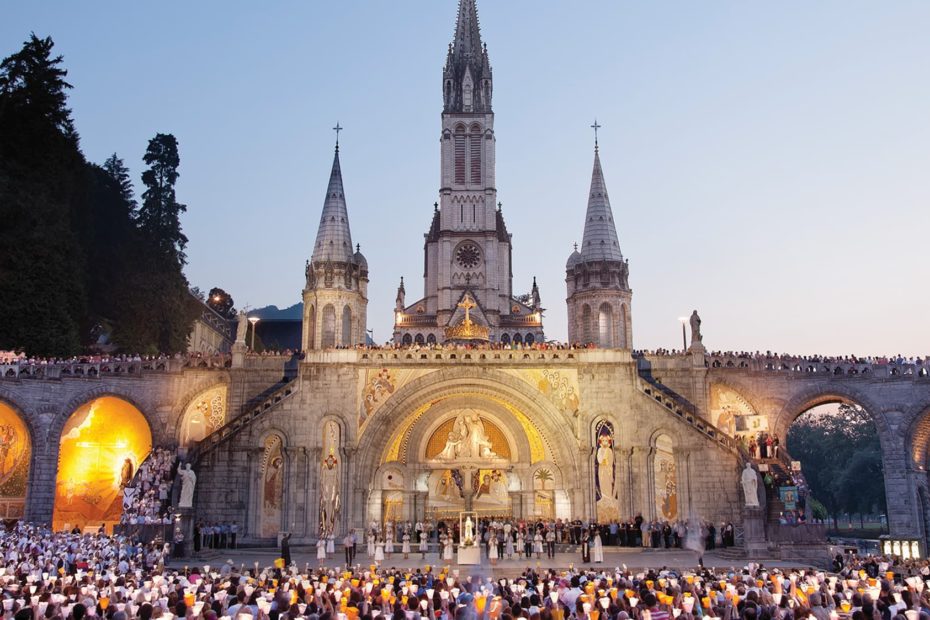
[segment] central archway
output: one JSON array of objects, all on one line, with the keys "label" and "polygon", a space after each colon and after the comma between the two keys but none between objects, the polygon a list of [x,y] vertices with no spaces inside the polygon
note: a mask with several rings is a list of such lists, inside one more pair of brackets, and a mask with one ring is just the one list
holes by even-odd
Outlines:
[{"label": "central archway", "polygon": [[[565,519],[573,515],[572,506],[582,504],[562,482],[576,478],[578,453],[572,432],[565,432],[571,421],[550,402],[541,397],[539,390],[513,375],[495,371],[462,368],[429,373],[403,386],[368,420],[359,439],[357,473],[372,480],[358,506],[367,522],[398,518],[413,520],[457,512],[465,507],[468,490],[474,491],[472,508],[483,514],[529,518],[554,512]],[[461,456],[452,445],[461,416],[468,411],[477,418],[487,442],[487,451],[476,449],[453,461],[449,456]],[[547,501],[536,505],[534,490],[544,482]],[[536,475],[544,469],[547,474],[536,482]]]}]

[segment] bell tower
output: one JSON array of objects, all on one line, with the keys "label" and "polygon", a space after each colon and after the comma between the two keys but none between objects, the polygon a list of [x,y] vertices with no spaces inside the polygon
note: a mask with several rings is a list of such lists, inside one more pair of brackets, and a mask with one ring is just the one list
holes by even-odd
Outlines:
[{"label": "bell tower", "polygon": [[339,154],[338,132],[343,129],[336,123],[337,140],[331,173],[312,256],[305,266],[306,283],[303,292],[303,317],[302,350],[322,349],[360,344],[366,342],[368,265],[358,246],[353,248],[343,184]]},{"label": "bell tower", "polygon": [[569,343],[592,344],[605,348],[632,349],[631,290],[628,283],[628,261],[623,258],[621,251],[601,165],[597,140],[597,131],[600,127],[595,120],[595,143],[594,162],[581,249],[576,245],[566,264],[566,276]]}]

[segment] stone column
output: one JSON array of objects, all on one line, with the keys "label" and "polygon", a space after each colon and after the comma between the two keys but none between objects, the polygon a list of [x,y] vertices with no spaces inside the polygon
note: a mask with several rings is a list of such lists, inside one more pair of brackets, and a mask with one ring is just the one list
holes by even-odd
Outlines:
[{"label": "stone column", "polygon": [[252,448],[245,450],[246,454],[248,488],[246,493],[248,509],[243,527],[243,538],[260,538],[261,517],[263,509],[261,492],[263,487],[262,483],[261,460],[264,448]]},{"label": "stone column", "polygon": [[318,446],[307,449],[308,466],[307,491],[307,516],[306,521],[309,525],[308,537],[315,539],[318,535],[320,526],[319,519],[319,513],[320,495],[318,486],[319,478],[319,470],[322,459],[322,448]]},{"label": "stone column", "polygon": [[616,457],[615,462],[617,465],[616,478],[619,516],[624,519],[635,516],[633,513],[632,474],[631,459],[633,450],[629,448],[619,448],[615,450]]}]

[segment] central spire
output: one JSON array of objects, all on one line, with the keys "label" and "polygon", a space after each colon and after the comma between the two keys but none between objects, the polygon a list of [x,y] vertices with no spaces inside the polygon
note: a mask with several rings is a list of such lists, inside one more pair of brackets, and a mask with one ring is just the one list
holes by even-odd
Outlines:
[{"label": "central spire", "polygon": [[454,38],[449,47],[446,65],[443,72],[444,88],[444,112],[451,113],[491,113],[491,89],[492,75],[486,46],[482,44],[475,0],[460,0],[458,10]]},{"label": "central spire", "polygon": [[599,156],[599,149],[595,143],[594,162],[582,244],[580,256],[583,261],[605,260],[614,261],[623,261],[615,225]]},{"label": "central spire", "polygon": [[337,143],[330,177],[312,257],[314,263],[324,261],[351,262],[353,255],[353,247],[345,198],[339,155],[339,147]]}]

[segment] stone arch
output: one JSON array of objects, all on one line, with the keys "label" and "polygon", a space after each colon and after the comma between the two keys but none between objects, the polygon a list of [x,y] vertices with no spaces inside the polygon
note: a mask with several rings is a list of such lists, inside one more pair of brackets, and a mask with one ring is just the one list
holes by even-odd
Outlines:
[{"label": "stone arch", "polygon": [[[764,410],[757,404],[758,400],[753,392],[740,384],[715,375],[708,383],[707,402],[708,413],[712,418],[708,421],[730,437],[738,437],[740,432],[761,431],[770,432],[770,420],[764,414]],[[752,428],[740,430],[746,421],[739,421],[739,417],[760,418],[765,422],[755,429],[751,423],[745,425]]]},{"label": "stone arch", "polygon": [[213,384],[197,392],[178,413],[173,422],[169,427],[175,429],[175,440],[178,446],[189,448],[211,433],[223,426],[229,418],[228,405],[228,385],[224,382],[214,382]]},{"label": "stone arch", "polygon": [[2,433],[3,450],[0,454],[0,480],[3,492],[0,496],[0,519],[19,519],[25,517],[29,508],[32,486],[36,471],[37,448],[31,420],[18,404],[4,396],[0,396],[0,429]]},{"label": "stone arch", "polygon": [[212,370],[207,378],[199,382],[193,387],[184,392],[183,396],[176,400],[171,412],[168,422],[168,427],[175,430],[181,422],[187,410],[201,395],[210,390],[220,387],[228,387],[230,383],[230,379],[228,371],[222,371],[218,373]]},{"label": "stone arch", "polygon": [[258,446],[261,450],[261,456],[258,462],[258,491],[255,495],[255,533],[257,538],[272,538],[284,527],[285,510],[284,501],[284,490],[287,485],[288,463],[285,454],[287,447],[287,434],[278,428],[273,427],[264,430],[259,436]]},{"label": "stone arch", "polygon": [[587,344],[594,341],[593,335],[592,312],[590,305],[586,303],[582,305],[581,318],[581,326],[582,344]]},{"label": "stone arch", "polygon": [[675,434],[662,429],[657,429],[650,438],[650,460],[649,464],[650,478],[653,482],[652,496],[656,516],[669,521],[676,520],[680,516],[678,486],[678,442]]},{"label": "stone arch", "polygon": [[356,441],[357,449],[353,451],[358,457],[355,472],[374,472],[378,468],[394,434],[407,417],[422,407],[427,408],[439,397],[451,397],[464,392],[488,394],[509,403],[529,416],[545,444],[546,453],[552,455],[567,479],[573,479],[581,470],[574,438],[570,434],[566,440],[566,417],[528,383],[504,372],[479,368],[463,367],[451,372],[432,372],[408,383],[392,395],[367,422],[361,435]]},{"label": "stone arch", "polygon": [[930,401],[920,404],[913,409],[914,414],[904,436],[907,442],[906,446],[909,464],[920,471],[925,472],[930,471]]},{"label": "stone arch", "polygon": [[883,408],[866,394],[855,388],[845,384],[829,382],[828,384],[813,385],[797,392],[791,396],[776,415],[769,431],[780,437],[784,446],[788,430],[793,422],[801,415],[815,406],[834,403],[845,403],[859,406],[867,413],[874,424],[879,435],[884,453],[890,447],[891,431],[890,425],[885,417]]},{"label": "stone arch", "polygon": [[153,445],[164,445],[169,432],[166,424],[147,409],[136,397],[132,392],[114,384],[90,389],[70,399],[66,405],[57,411],[50,423],[46,432],[46,442],[57,446],[60,439],[62,428],[74,412],[82,406],[98,398],[110,396],[125,401],[137,409],[147,421],[151,432]]}]

